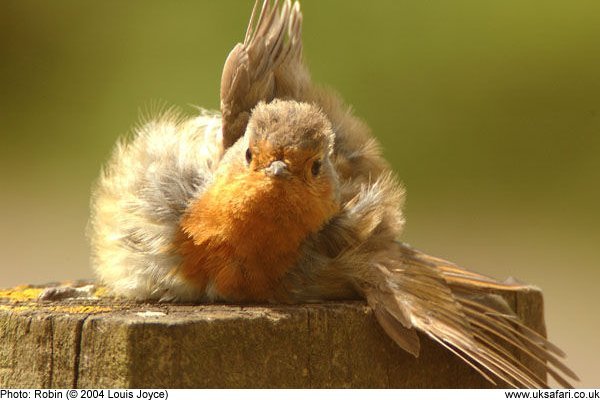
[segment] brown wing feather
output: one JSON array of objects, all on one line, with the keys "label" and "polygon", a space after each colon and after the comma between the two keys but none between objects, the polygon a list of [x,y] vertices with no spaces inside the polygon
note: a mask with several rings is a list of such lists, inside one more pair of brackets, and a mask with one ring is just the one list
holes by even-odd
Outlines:
[{"label": "brown wing feather", "polygon": [[276,97],[285,98],[295,98],[300,90],[302,74],[295,74],[296,70],[303,68],[301,60],[302,47],[301,36],[301,26],[302,16],[297,2],[292,5],[290,0],[284,2],[265,0],[259,12],[257,0],[253,10],[243,43],[237,43],[228,56],[223,69],[221,81],[221,104],[223,139],[223,148],[227,148],[237,141],[244,133],[251,110],[260,101],[270,101]]},{"label": "brown wing feather", "polygon": [[[408,325],[420,330],[467,362],[489,380],[495,382],[499,380],[516,387],[546,387],[545,372],[551,375],[561,386],[570,387],[569,379],[578,380],[577,376],[559,359],[565,355],[559,348],[547,341],[545,337],[525,326],[501,297],[490,293],[490,290],[529,290],[533,287],[516,283],[496,282],[491,278],[468,271],[447,261],[426,255],[403,244],[398,244],[398,257],[381,261],[376,268],[380,275],[377,286],[385,285],[395,295],[369,302],[384,304],[392,315],[400,315],[401,335],[407,336],[403,331]],[[517,354],[527,355],[545,373],[540,375],[522,362]],[[385,290],[375,290],[367,293],[367,298],[380,296]],[[392,305],[390,299],[396,299]]]},{"label": "brown wing feather", "polygon": [[[564,374],[573,379],[577,379],[576,375],[552,354],[564,357],[564,352],[536,332],[525,326],[514,314],[502,298],[489,294],[490,290],[520,291],[533,289],[532,286],[517,283],[505,282],[499,282],[486,276],[467,270],[448,261],[425,254],[402,244],[402,253],[414,262],[421,263],[439,270],[448,284],[453,288],[453,293],[463,308],[471,325],[477,330],[476,339],[486,346],[495,350],[497,354],[510,355],[505,348],[495,345],[495,341],[488,336],[492,335],[496,340],[503,340],[508,345],[514,346],[540,363],[544,365],[548,373],[552,376],[563,386],[571,385],[550,367],[546,366],[546,362],[557,368]],[[509,358],[528,374],[532,381],[540,382],[538,378],[528,369],[513,358]],[[484,306],[490,303],[495,303],[496,309]],[[477,301],[468,300],[477,294]],[[498,307],[502,308],[501,312],[497,311]]]}]

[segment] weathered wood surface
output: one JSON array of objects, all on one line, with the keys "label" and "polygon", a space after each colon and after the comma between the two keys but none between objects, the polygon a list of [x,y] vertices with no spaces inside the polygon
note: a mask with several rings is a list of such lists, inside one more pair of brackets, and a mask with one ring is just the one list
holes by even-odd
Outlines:
[{"label": "weathered wood surface", "polygon": [[[0,292],[0,387],[73,388],[98,387],[148,388],[153,387],[175,388],[314,387],[359,387],[363,388],[410,387],[420,388],[491,387],[488,383],[456,357],[423,335],[421,355],[416,359],[402,351],[382,331],[369,308],[363,302],[346,302],[293,306],[179,305],[123,302],[106,297],[97,289],[95,299],[48,301],[36,300],[42,288],[26,286]],[[545,334],[542,294],[538,291],[503,294],[528,325]]]}]

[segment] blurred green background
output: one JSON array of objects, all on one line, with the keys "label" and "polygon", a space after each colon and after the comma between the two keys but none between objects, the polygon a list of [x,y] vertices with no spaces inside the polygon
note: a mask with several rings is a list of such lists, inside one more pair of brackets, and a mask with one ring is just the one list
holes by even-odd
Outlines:
[{"label": "blurred green background", "polygon": [[[374,130],[408,191],[406,240],[424,250],[500,278],[511,275],[544,288],[549,336],[569,353],[569,362],[582,378],[580,386],[600,386],[598,371],[600,312],[599,278],[600,122],[600,3],[594,0],[529,2],[515,1],[326,1],[303,0],[305,55],[316,81],[335,87]],[[252,1],[161,1],[1,0],[0,7],[0,249],[2,256],[0,286],[92,276],[84,234],[90,187],[117,137],[130,131],[143,113],[164,101],[194,114],[193,104],[216,109],[221,68],[228,51],[243,36]]]}]

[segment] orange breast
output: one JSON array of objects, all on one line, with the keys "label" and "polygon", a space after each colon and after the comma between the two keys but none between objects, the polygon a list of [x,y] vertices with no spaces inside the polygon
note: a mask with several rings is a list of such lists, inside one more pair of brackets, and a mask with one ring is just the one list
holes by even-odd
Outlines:
[{"label": "orange breast", "polygon": [[296,264],[302,242],[309,234],[318,230],[336,210],[338,206],[323,197],[310,192],[301,181],[267,178],[261,173],[245,173],[236,175],[230,174],[220,178],[192,205],[182,221],[178,245],[183,258],[182,272],[185,278],[201,288],[213,292],[222,298],[232,301],[269,301],[279,289],[278,283],[287,270]]}]

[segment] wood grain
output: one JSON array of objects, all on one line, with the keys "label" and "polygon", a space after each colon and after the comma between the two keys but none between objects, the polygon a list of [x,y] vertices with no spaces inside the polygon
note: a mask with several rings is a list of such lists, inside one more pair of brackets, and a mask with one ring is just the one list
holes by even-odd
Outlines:
[{"label": "wood grain", "polygon": [[[92,298],[43,301],[36,299],[42,287],[26,286],[0,292],[0,388],[84,388],[88,387],[123,388],[375,388],[403,387],[424,388],[491,387],[488,383],[455,356],[422,335],[421,355],[417,359],[399,349],[382,331],[369,308],[362,302],[343,302],[289,306],[189,305],[124,302],[107,297],[100,288]],[[542,293],[537,290],[515,293],[502,293],[530,327],[545,334]],[[524,361],[532,366],[531,360]]]}]

